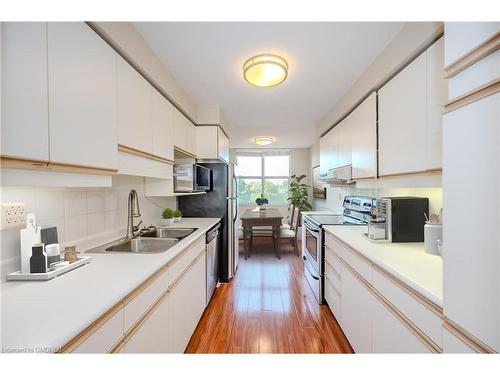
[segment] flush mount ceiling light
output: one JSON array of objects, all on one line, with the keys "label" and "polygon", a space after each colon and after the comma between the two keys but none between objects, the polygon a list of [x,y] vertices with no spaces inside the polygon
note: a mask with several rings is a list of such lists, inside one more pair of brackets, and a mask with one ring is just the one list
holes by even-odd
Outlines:
[{"label": "flush mount ceiling light", "polygon": [[261,54],[263,55],[258,55],[251,58],[246,61],[243,66],[243,74],[246,81],[253,85],[261,87],[270,87],[275,86],[283,82],[287,78],[288,70],[287,62],[280,56],[269,54]]},{"label": "flush mount ceiling light", "polygon": [[271,144],[275,142],[275,138],[268,136],[257,136],[259,137],[254,137],[252,140],[252,142],[260,146],[265,146]]}]

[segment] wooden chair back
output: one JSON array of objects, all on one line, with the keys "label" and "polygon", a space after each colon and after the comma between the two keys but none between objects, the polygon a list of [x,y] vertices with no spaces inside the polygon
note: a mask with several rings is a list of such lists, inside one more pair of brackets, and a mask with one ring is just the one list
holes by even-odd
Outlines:
[{"label": "wooden chair back", "polygon": [[290,204],[288,208],[288,213],[286,219],[286,225],[287,223],[290,227],[291,228],[293,220],[293,218],[295,211],[295,206],[292,204]]},{"label": "wooden chair back", "polygon": [[292,218],[290,226],[290,229],[294,231],[295,233],[296,236],[297,234],[298,227],[299,221],[300,213],[299,209],[295,206],[293,206]]}]

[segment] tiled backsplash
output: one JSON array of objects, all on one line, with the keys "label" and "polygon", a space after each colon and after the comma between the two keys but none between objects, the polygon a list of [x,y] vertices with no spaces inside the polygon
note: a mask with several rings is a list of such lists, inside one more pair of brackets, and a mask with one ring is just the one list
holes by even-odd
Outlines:
[{"label": "tiled backsplash", "polygon": [[[23,202],[27,213],[35,213],[37,222],[42,228],[56,226],[58,231],[59,242],[63,245],[99,242],[102,237],[112,239],[126,232],[128,194],[131,189],[135,189],[138,193],[140,208],[144,225],[158,224],[162,210],[166,207],[176,208],[176,201],[174,197],[164,198],[145,198],[144,193],[144,179],[140,177],[126,176],[120,175],[113,178],[113,185],[109,188],[53,188],[19,187],[1,186],[1,202]],[[11,261],[19,256],[19,229],[1,231],[1,238],[2,252],[1,256],[2,266],[5,261]]]},{"label": "tiled backsplash", "polygon": [[344,187],[327,187],[327,199],[314,199],[313,209],[318,210],[331,210],[336,211],[342,208],[343,199],[347,195],[359,195],[377,198],[391,196],[408,196],[425,197],[429,198],[429,208],[431,213],[438,213],[442,206],[442,188],[387,188],[371,189]]}]

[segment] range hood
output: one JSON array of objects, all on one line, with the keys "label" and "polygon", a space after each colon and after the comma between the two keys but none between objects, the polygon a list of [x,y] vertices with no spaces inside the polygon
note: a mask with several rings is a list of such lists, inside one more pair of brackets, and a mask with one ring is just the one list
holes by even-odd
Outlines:
[{"label": "range hood", "polygon": [[335,186],[344,185],[351,185],[356,183],[352,179],[352,165],[348,165],[336,168],[330,169],[327,173],[320,176],[320,180]]}]

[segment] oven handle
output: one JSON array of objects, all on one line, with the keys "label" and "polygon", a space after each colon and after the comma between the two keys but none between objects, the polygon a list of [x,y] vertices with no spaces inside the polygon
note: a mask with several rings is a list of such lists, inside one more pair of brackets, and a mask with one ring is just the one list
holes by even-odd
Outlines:
[{"label": "oven handle", "polygon": [[305,220],[304,223],[307,229],[311,231],[312,232],[319,233],[319,228],[317,228],[311,227],[309,223]]},{"label": "oven handle", "polygon": [[313,279],[314,278],[315,280],[319,280],[319,276],[314,275],[311,271],[310,268],[308,260],[305,255],[304,257],[303,255],[303,260],[305,261],[304,263],[306,266],[307,270]]}]

